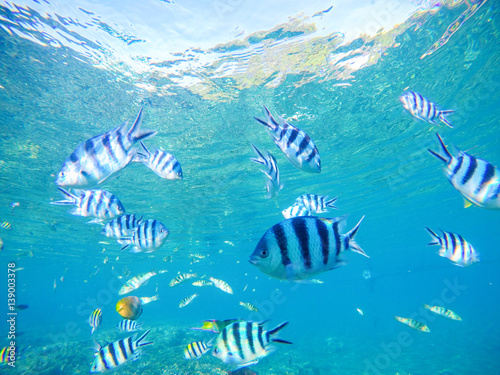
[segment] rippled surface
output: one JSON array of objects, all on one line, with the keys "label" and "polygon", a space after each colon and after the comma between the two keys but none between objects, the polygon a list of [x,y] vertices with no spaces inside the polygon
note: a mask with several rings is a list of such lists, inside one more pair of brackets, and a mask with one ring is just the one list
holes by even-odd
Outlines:
[{"label": "rippled surface", "polygon": [[[0,3],[0,179],[1,183],[0,222],[10,222],[12,230],[0,229],[4,245],[1,258],[25,268],[18,273],[19,302],[31,305],[18,316],[19,345],[27,347],[24,371],[28,373],[42,346],[68,344],[82,356],[63,373],[87,372],[92,360],[86,319],[80,307],[93,299],[103,308],[104,320],[100,339],[116,340],[116,295],[102,294],[117,277],[166,268],[170,271],[139,290],[142,297],[159,293],[161,299],[145,308],[144,325],[172,325],[155,333],[157,343],[140,362],[120,371],[161,373],[171,366],[195,373],[194,363],[185,363],[181,354],[187,328],[204,319],[249,316],[237,303],[241,300],[265,305],[272,291],[279,288],[286,298],[262,316],[273,324],[291,321],[282,338],[294,341],[294,347],[282,347],[255,367],[257,373],[311,373],[311,362],[322,373],[375,373],[370,367],[384,351],[381,345],[393,342],[405,328],[393,320],[394,315],[411,316],[423,304],[440,297],[446,281],[458,280],[467,287],[448,307],[465,317],[463,322],[434,321],[427,337],[411,331],[414,343],[376,370],[383,374],[472,373],[495,374],[499,366],[496,315],[499,290],[497,240],[498,212],[463,207],[461,198],[441,173],[442,165],[425,150],[437,148],[435,133],[439,132],[447,143],[500,166],[499,99],[498,11],[492,1],[447,2],[435,6],[430,2],[401,2],[391,7],[380,2],[343,4],[293,2],[287,9],[278,1],[252,12],[242,2],[219,2],[228,7],[204,9],[191,2],[150,2],[132,12],[129,4],[119,11],[110,4],[89,2],[78,6],[42,2]],[[166,244],[152,255],[121,253],[119,245],[99,234],[100,228],[48,202],[60,198],[53,181],[65,158],[83,141],[133,118],[141,104],[145,105],[143,127],[159,131],[147,144],[173,153],[183,166],[183,181],[165,181],[136,163],[102,186],[120,198],[128,212],[162,220],[172,232]],[[305,192],[339,197],[334,215],[349,214],[348,229],[366,214],[357,239],[371,259],[348,254],[348,266],[319,276],[326,283],[319,285],[300,284],[300,289],[268,278],[246,261],[263,233],[282,219],[281,211]],[[322,157],[322,173],[313,175],[299,171],[290,164],[253,117],[261,117],[263,103],[308,133],[315,142]],[[481,253],[481,264],[459,269],[436,255],[423,226],[462,233]],[[445,109],[454,109],[451,129],[414,120],[402,108],[397,97],[407,89],[418,91]],[[194,287],[168,288],[168,281],[179,272],[192,271],[226,280],[236,292],[232,296],[205,289],[191,305],[179,311],[178,301],[195,292]],[[251,143],[276,155],[284,188],[275,199],[265,200],[265,178],[254,162]],[[53,356],[45,373],[67,367],[68,356]],[[213,358],[201,358],[213,371],[229,369]],[[190,264],[193,252],[208,256],[200,263]],[[179,335],[180,340],[161,342],[160,335]],[[68,335],[67,323],[75,323],[79,333]],[[367,268],[374,277],[365,281],[362,275]],[[472,358],[465,365],[459,356],[466,353]],[[190,14],[198,28],[186,23]],[[143,21],[149,13],[151,28]],[[189,330],[188,338],[201,339]],[[323,351],[343,354],[323,356]]]}]

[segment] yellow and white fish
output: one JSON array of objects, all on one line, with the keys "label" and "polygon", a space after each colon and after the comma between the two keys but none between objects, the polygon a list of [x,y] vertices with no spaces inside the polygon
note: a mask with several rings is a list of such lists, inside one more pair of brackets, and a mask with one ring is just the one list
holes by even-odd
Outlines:
[{"label": "yellow and white fish", "polygon": [[92,328],[91,333],[92,334],[95,332],[100,325],[102,320],[102,312],[100,308],[99,308],[95,310],[94,310],[90,316],[89,319],[89,323]]},{"label": "yellow and white fish", "polygon": [[155,275],[167,272],[166,270],[162,270],[157,272],[156,271],[152,271],[145,273],[141,273],[127,281],[120,289],[118,293],[120,295],[128,294],[132,291],[137,289],[141,286],[147,284],[147,283],[151,277],[155,276]]},{"label": "yellow and white fish", "polygon": [[182,308],[186,306],[192,302],[195,298],[199,296],[196,292],[195,294],[189,296],[181,300],[180,305],[179,303],[179,308]]},{"label": "yellow and white fish", "polygon": [[256,308],[253,304],[246,302],[239,302],[239,305],[243,306],[246,309],[250,311],[253,311],[258,312],[257,306]]},{"label": "yellow and white fish", "polygon": [[413,319],[408,318],[404,318],[396,316],[394,318],[402,323],[407,325],[412,328],[423,332],[430,332],[429,328],[424,324],[420,322]]},{"label": "yellow and white fish", "polygon": [[197,274],[195,273],[191,274],[186,273],[176,276],[175,278],[170,281],[169,286],[172,287],[173,287],[182,283],[192,278],[197,277]]},{"label": "yellow and white fish", "polygon": [[192,285],[200,287],[206,286],[210,286],[214,284],[210,281],[202,280],[198,280],[194,282],[193,281]]},{"label": "yellow and white fish", "polygon": [[424,303],[423,307],[437,314],[450,319],[455,320],[462,321],[462,318],[459,316],[454,312],[450,310],[440,306],[430,306]]},{"label": "yellow and white fish", "polygon": [[233,290],[232,289],[225,281],[211,277],[209,278],[214,284],[214,286],[229,294],[233,294]]}]

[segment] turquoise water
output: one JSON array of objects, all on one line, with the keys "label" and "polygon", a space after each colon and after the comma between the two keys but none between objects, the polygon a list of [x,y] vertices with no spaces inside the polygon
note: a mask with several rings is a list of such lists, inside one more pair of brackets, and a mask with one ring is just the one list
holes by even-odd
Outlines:
[{"label": "turquoise water", "polygon": [[[329,8],[330,2],[293,3],[288,10],[247,16],[264,28],[217,41],[215,31],[201,35],[206,26],[200,19],[199,34],[175,22],[163,24],[165,36],[187,39],[189,50],[173,39],[161,56],[141,55],[132,48],[159,47],[149,33],[131,22],[105,24],[106,9],[87,3],[81,7],[102,21],[86,26],[101,33],[84,34],[77,24],[84,13],[74,5],[75,17],[54,17],[65,8],[34,2],[16,10],[12,2],[0,2],[0,190],[0,222],[11,223],[11,230],[0,228],[3,287],[7,296],[7,264],[16,263],[16,303],[30,306],[16,315],[16,347],[21,351],[15,369],[0,367],[0,373],[87,374],[94,359],[88,317],[97,306],[103,310],[103,323],[93,337],[101,343],[124,337],[114,326],[121,320],[115,309],[120,286],[134,275],[154,269],[167,271],[133,293],[142,297],[159,294],[160,300],[145,305],[141,320],[155,345],[144,348],[143,358],[116,371],[121,374],[224,374],[232,368],[209,354],[192,363],[183,359],[183,348],[193,340],[209,340],[212,334],[188,329],[207,319],[268,320],[269,328],[288,320],[279,337],[295,343],[291,346],[276,344],[277,351],[251,368],[259,374],[498,374],[500,366],[499,285],[498,211],[463,207],[463,199],[442,174],[442,164],[425,150],[437,148],[436,131],[447,143],[500,166],[498,37],[500,20],[497,3],[493,2],[452,2],[413,14],[376,34],[348,39],[348,33],[334,28],[350,12],[347,5],[312,18],[315,13]],[[63,162],[82,141],[133,119],[142,103],[144,107],[143,128],[159,132],[145,143],[173,153],[183,166],[183,181],[165,181],[135,162],[101,187],[119,197],[128,212],[163,221],[171,233],[165,245],[152,254],[121,253],[119,244],[99,234],[102,227],[85,223],[90,219],[70,215],[66,207],[48,204],[61,198],[53,181]],[[280,212],[306,192],[339,198],[329,217],[348,214],[348,230],[366,216],[355,239],[371,258],[345,253],[346,266],[317,276],[323,284],[291,283],[271,279],[247,262],[263,232],[284,219]],[[322,161],[322,173],[310,175],[293,167],[253,117],[262,117],[262,104],[307,132],[317,145]],[[479,251],[481,262],[466,268],[456,267],[431,247],[424,226],[462,234]],[[454,129],[414,120],[402,107],[397,97],[409,88],[456,112],[449,117]],[[254,162],[251,142],[276,156],[284,188],[275,199],[265,199],[265,179]],[[219,277],[235,290],[232,296],[212,287],[197,288],[187,283],[170,289],[168,282],[180,272]],[[230,8],[214,8],[222,30],[244,22],[240,2],[221,2]],[[188,10],[199,15],[196,3],[151,2],[157,11],[151,21]],[[433,315],[422,309],[423,303],[440,303],[463,317],[461,323]],[[432,333],[418,332],[394,320],[395,315],[425,321]],[[470,16],[445,43],[433,52],[431,47],[444,36],[449,25]],[[361,32],[371,30],[389,14],[374,10]],[[182,310],[177,307],[182,298],[197,292],[200,296]],[[253,303],[261,312],[253,314],[239,306],[240,301]],[[7,346],[8,323],[3,322],[0,347]],[[194,265],[189,254],[206,256]],[[49,35],[41,25],[60,32]],[[352,3],[352,13],[363,5]],[[137,14],[148,11],[146,2]],[[218,20],[206,18],[207,26]]]}]

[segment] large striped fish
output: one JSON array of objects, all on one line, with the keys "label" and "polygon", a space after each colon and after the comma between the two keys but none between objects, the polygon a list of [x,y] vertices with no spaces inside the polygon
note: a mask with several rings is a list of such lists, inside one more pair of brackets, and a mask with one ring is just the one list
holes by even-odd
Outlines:
[{"label": "large striped fish", "polygon": [[251,158],[250,160],[259,164],[261,164],[266,168],[261,171],[269,178],[266,182],[266,189],[267,191],[266,198],[270,199],[276,196],[283,187],[283,185],[280,181],[280,177],[279,170],[276,160],[272,154],[268,152],[265,153],[265,156],[253,143],[252,146],[257,156],[257,158]]},{"label": "large striped fish", "polygon": [[178,179],[182,179],[183,177],[181,166],[177,159],[171,154],[155,148],[154,152],[150,152],[144,144],[143,142],[140,142],[144,150],[145,154],[138,152],[136,158],[133,160],[136,161],[141,162],[150,169],[157,175],[162,178],[172,180]]},{"label": "large striped fish", "polygon": [[132,247],[130,251],[134,253],[141,252],[149,253],[156,250],[164,244],[169,234],[169,230],[160,222],[156,220],[151,219],[139,223],[138,227],[133,231],[131,237],[122,237],[119,242],[124,244],[121,249],[122,250]]},{"label": "large striped fish", "polygon": [[335,209],[337,208],[334,204],[337,198],[329,199],[327,195],[323,196],[324,195],[308,194],[303,194],[296,199],[295,204],[299,204],[303,205],[306,209],[312,213],[321,213],[328,212],[329,208]]},{"label": "large striped fish", "polygon": [[142,342],[151,330],[147,330],[137,339],[135,339],[136,335],[131,336],[114,342],[102,347],[98,343],[97,352],[95,355],[95,359],[89,373],[101,373],[117,369],[130,361],[133,361],[138,359],[142,351],[143,346],[154,344],[151,342]]},{"label": "large striped fish", "polygon": [[500,209],[500,171],[490,163],[484,160],[476,158],[460,150],[457,157],[451,155],[448,151],[440,135],[436,134],[438,138],[441,148],[440,152],[435,152],[429,149],[428,151],[446,164],[444,171],[451,184],[463,195],[466,200],[466,207],[472,203],[480,207],[491,209]]},{"label": "large striped fish", "polygon": [[310,211],[303,205],[299,203],[294,203],[293,205],[287,208],[282,211],[283,216],[287,219],[295,217],[304,216],[312,216]]},{"label": "large striped fish", "polygon": [[439,110],[435,103],[431,102],[418,93],[412,91],[408,91],[401,95],[399,99],[405,109],[413,116],[418,119],[425,121],[429,123],[436,124],[436,120],[440,119],[439,120],[451,128],[454,128],[445,117],[445,115],[455,112],[452,110]]},{"label": "large striped fish", "polygon": [[206,343],[203,341],[191,342],[193,343],[188,344],[184,350],[184,356],[185,360],[198,359],[209,351],[213,344],[213,339],[210,340],[210,341]]},{"label": "large striped fish", "polygon": [[142,218],[143,217],[137,218],[133,215],[122,215],[108,222],[104,227],[101,232],[104,236],[115,238],[119,240],[123,237],[131,236],[132,233],[139,224]]},{"label": "large striped fish", "polygon": [[277,279],[293,281],[303,280],[318,274],[338,267],[344,264],[338,257],[343,251],[350,250],[368,257],[358,244],[353,240],[364,217],[360,221],[352,230],[345,234],[341,233],[345,227],[346,217],[330,218],[307,217],[303,216],[285,220],[271,227],[262,237],[250,257],[250,262],[256,266],[263,272]]},{"label": "large striped fish", "polygon": [[461,235],[450,232],[441,231],[443,235],[440,237],[432,230],[426,227],[433,240],[427,245],[440,245],[439,254],[442,257],[448,258],[456,265],[462,267],[468,266],[475,262],[479,262],[479,256],[473,246],[464,239]]},{"label": "large striped fish", "polygon": [[143,329],[141,327],[143,323],[132,320],[127,319],[123,319],[117,326],[118,329],[123,332],[132,332]]},{"label": "large striped fish", "polygon": [[123,214],[125,210],[120,200],[113,194],[104,190],[86,190],[74,189],[72,193],[71,193],[58,186],[59,191],[67,198],[65,200],[52,202],[49,203],[56,205],[76,205],[70,212],[71,214],[85,217],[92,216],[96,218],[90,222],[99,222],[105,219],[111,219],[119,215]]},{"label": "large striped fish", "polygon": [[141,107],[133,125],[127,132],[127,122],[120,126],[105,133],[92,138],[79,145],[75,151],[66,160],[57,176],[55,183],[59,186],[72,187],[86,187],[96,185],[101,183],[111,176],[125,167],[135,158],[136,151],[132,146],[139,141],[155,135],[158,132],[147,130],[140,130],[142,119],[143,108]]},{"label": "large striped fish", "polygon": [[317,173],[321,173],[321,162],[319,153],[314,143],[308,135],[303,131],[295,127],[288,123],[282,118],[278,116],[279,123],[274,119],[267,107],[264,106],[265,121],[258,118],[254,117],[257,121],[267,127],[268,132],[276,144],[294,166],[306,172]]},{"label": "large striped fish", "polygon": [[273,352],[276,348],[269,344],[275,342],[287,344],[291,344],[291,342],[272,337],[277,333],[277,332],[286,326],[288,322],[282,323],[270,331],[266,331],[263,327],[263,323],[240,321],[231,324],[223,328],[220,334],[216,337],[212,353],[216,357],[220,359],[225,363],[236,366],[239,368],[255,364],[261,359]]}]

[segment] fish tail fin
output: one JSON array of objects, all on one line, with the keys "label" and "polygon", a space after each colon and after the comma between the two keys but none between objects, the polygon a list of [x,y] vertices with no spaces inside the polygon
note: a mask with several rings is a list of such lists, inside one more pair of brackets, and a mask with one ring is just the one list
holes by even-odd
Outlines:
[{"label": "fish tail fin", "polygon": [[359,228],[361,223],[365,216],[363,216],[353,229],[352,229],[345,235],[348,237],[349,241],[349,249],[354,252],[362,255],[369,258],[369,257],[364,251],[356,242],[354,239],[354,237],[356,234]]},{"label": "fish tail fin", "polygon": [[453,110],[442,110],[440,111],[438,116],[439,120],[449,127],[452,128],[454,128],[453,127],[449,121],[447,120],[445,116],[454,112]]},{"label": "fish tail fin", "polygon": [[447,149],[442,139],[438,133],[436,133],[437,136],[440,143],[441,149],[441,154],[439,151],[437,152],[428,149],[429,152],[436,157],[444,162],[444,163],[448,164],[452,161],[452,156]]},{"label": "fish tail fin", "polygon": [[325,206],[333,209],[337,209],[338,208],[334,205],[335,201],[339,198],[335,198],[331,199],[325,202]]},{"label": "fish tail fin", "polygon": [[268,332],[268,339],[270,339],[270,341],[287,344],[292,344],[291,342],[277,338],[272,338],[273,334],[274,335],[282,329],[287,325],[288,325],[288,322],[283,322],[285,323],[282,323],[273,329],[269,331]]},{"label": "fish tail fin", "polygon": [[145,337],[149,334],[150,330],[147,330],[136,340],[135,341],[136,346],[139,347],[140,347],[153,344],[153,342],[140,342],[145,339]]},{"label": "fish tail fin", "polygon": [[275,131],[279,128],[279,124],[278,123],[273,117],[269,110],[266,106],[263,106],[264,113],[266,118],[266,121],[260,119],[256,117],[254,117],[255,119],[270,130]]},{"label": "fish tail fin", "polygon": [[257,163],[261,164],[266,165],[266,160],[265,158],[259,149],[253,144],[251,144],[252,147],[258,158],[251,158],[250,160]]},{"label": "fish tail fin", "polygon": [[426,227],[424,228],[428,231],[432,238],[432,241],[427,245],[440,245],[441,243],[441,238],[433,231],[430,228]]},{"label": "fish tail fin", "polygon": [[141,106],[141,107],[134,123],[127,133],[127,138],[131,144],[132,144],[138,141],[143,140],[149,137],[151,137],[157,134],[157,131],[145,130],[140,130],[140,127],[142,122],[143,106]]},{"label": "fish tail fin", "polygon": [[66,199],[59,201],[50,202],[50,204],[59,205],[73,205],[77,203],[77,197],[64,189],[60,187],[57,187],[58,189],[63,195]]}]

